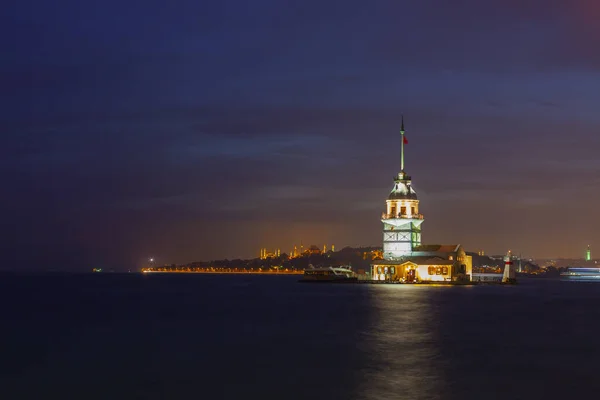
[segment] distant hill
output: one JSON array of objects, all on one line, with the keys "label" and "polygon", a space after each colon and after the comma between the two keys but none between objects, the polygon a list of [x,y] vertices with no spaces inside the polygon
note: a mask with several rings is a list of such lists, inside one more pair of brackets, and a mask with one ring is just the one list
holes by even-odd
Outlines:
[{"label": "distant hill", "polygon": [[[307,250],[304,254],[298,257],[290,258],[288,254],[284,253],[277,257],[245,259],[228,259],[191,262],[180,267],[195,267],[244,268],[249,269],[272,268],[304,269],[311,265],[315,266],[345,265],[349,265],[355,269],[368,269],[373,260],[381,257],[382,247],[366,246],[364,247],[345,247],[338,251],[334,252],[330,251],[323,253],[315,249],[312,253]],[[466,252],[472,257],[473,267],[488,267],[501,268],[505,265],[501,256],[481,256],[474,252]],[[522,267],[524,271],[531,272],[537,271],[541,268],[533,262],[523,262]],[[170,267],[177,267],[174,264]]]},{"label": "distant hill", "polygon": [[178,267],[204,268],[208,267],[229,268],[244,268],[248,269],[271,268],[304,269],[312,265],[316,267],[321,266],[350,265],[356,270],[361,269],[367,269],[374,258],[382,252],[380,247],[367,246],[369,247],[347,247],[335,252],[329,251],[325,253],[315,251],[316,247],[312,253],[307,250],[304,254],[298,257],[290,258],[288,254],[284,253],[277,257],[268,257],[264,259],[259,258],[247,259],[235,259],[231,260],[227,259],[207,261],[198,261],[178,266],[172,265],[171,268]]},{"label": "distant hill", "polygon": [[496,257],[493,258],[489,256],[481,256],[476,253],[472,252],[466,252],[466,254],[472,257],[473,267],[482,267],[486,266],[495,267],[502,267],[504,264],[503,260]]}]

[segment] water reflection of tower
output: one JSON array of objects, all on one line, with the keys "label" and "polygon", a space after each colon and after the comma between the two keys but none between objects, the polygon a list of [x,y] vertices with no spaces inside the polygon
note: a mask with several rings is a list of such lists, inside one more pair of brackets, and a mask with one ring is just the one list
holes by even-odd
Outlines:
[{"label": "water reflection of tower", "polygon": [[[446,398],[442,394],[451,393],[451,383],[447,381],[447,362],[440,362],[443,349],[442,342],[446,337],[442,332],[455,325],[449,324],[446,316],[437,316],[439,308],[453,309],[451,302],[445,301],[441,304],[436,304],[439,295],[430,288],[421,288],[424,290],[398,290],[399,286],[376,285],[369,291],[368,304],[369,327],[365,331],[369,332],[358,342],[367,358],[367,365],[383,365],[390,371],[404,371],[391,377],[375,368],[366,369],[363,379],[357,380],[359,385],[359,398],[369,399],[382,398],[391,399],[396,398],[409,399],[433,399]],[[447,348],[455,349],[457,344],[453,344]]]}]

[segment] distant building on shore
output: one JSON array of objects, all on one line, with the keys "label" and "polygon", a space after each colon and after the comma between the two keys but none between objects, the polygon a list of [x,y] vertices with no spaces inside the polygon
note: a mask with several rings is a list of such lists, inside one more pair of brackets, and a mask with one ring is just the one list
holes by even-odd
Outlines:
[{"label": "distant building on shore", "polygon": [[585,260],[587,261],[591,261],[591,252],[590,245],[587,246],[587,247]]},{"label": "distant building on shore", "polygon": [[261,248],[260,251],[260,259],[263,259],[280,257],[281,253],[280,249],[277,249],[272,252],[267,251],[267,248]]},{"label": "distant building on shore", "polygon": [[[323,251],[317,245],[312,245],[307,248],[306,249],[301,242],[300,249],[295,245],[293,247],[287,257],[291,258],[295,258],[307,256],[317,254],[327,254],[327,245],[323,245]],[[281,250],[277,249],[271,252],[266,249],[268,248],[261,248],[259,259],[276,258],[281,257]],[[336,251],[334,245],[330,245],[330,252]]]},{"label": "distant building on shore", "polygon": [[472,273],[472,257],[467,255],[460,244],[452,245],[422,245],[421,228],[425,218],[419,211],[419,202],[410,177],[404,170],[404,145],[408,143],[402,120],[401,131],[401,166],[400,171],[394,179],[394,186],[386,201],[386,209],[381,218],[383,225],[383,259],[375,261],[371,264],[371,280],[386,280],[407,282],[428,281],[445,281],[470,280]]}]

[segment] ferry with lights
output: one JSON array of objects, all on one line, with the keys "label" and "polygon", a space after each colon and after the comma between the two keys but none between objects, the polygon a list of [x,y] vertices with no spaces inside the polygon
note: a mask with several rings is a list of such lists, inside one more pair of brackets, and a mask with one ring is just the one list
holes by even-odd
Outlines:
[{"label": "ferry with lights", "polygon": [[600,268],[594,267],[569,267],[566,271],[561,273],[560,275],[562,278],[566,278],[572,280],[600,280]]},{"label": "ferry with lights", "polygon": [[358,277],[350,267],[343,266],[335,267],[312,267],[312,266],[305,270],[302,278],[299,282],[318,282],[341,283],[354,283],[358,281]]}]

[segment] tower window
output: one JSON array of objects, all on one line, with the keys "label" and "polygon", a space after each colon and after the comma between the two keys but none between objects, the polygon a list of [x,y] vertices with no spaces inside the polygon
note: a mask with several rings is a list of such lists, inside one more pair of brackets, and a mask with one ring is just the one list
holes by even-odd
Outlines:
[{"label": "tower window", "polygon": [[401,207],[401,211],[399,212],[403,215],[406,215],[406,207],[402,206],[404,207]]},{"label": "tower window", "polygon": [[396,215],[396,208],[397,207],[393,206],[391,208],[391,215],[394,216]]},{"label": "tower window", "polygon": [[416,214],[415,207],[411,207],[411,214],[414,214],[412,215]]}]

